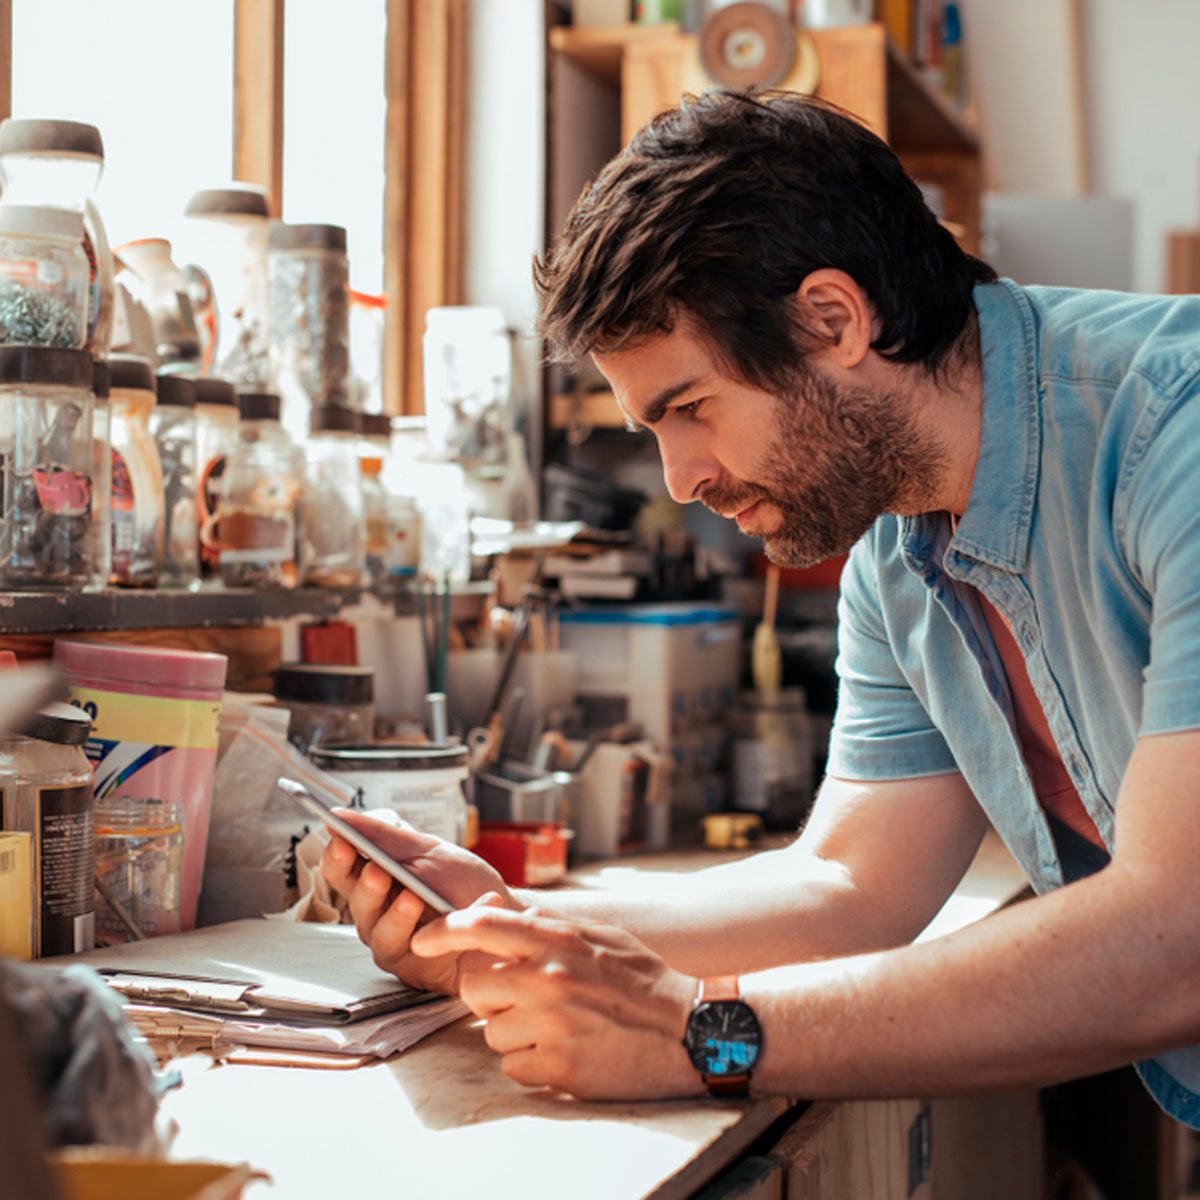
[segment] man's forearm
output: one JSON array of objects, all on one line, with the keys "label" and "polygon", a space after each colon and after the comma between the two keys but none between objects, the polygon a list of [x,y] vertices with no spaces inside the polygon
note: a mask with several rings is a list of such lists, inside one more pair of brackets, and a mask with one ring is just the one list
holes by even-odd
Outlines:
[{"label": "man's forearm", "polygon": [[1200,949],[1186,923],[1165,912],[1160,898],[1148,895],[1111,868],[1066,890],[1015,906],[943,939],[846,960],[786,967],[743,978],[742,991],[763,1022],[765,1048],[755,1082],[764,1092],[815,1097],[951,1094],[1048,1083],[1110,1068],[1200,1038],[1200,1016],[1193,1006]]},{"label": "man's forearm", "polygon": [[761,852],[751,858],[687,874],[645,874],[622,880],[620,887],[579,888],[549,892],[523,891],[520,901],[550,914],[600,921],[626,928],[678,970],[697,975],[749,972],[823,957],[847,955],[902,944],[916,935],[924,925],[897,916],[895,907],[869,903],[842,866],[791,850]]}]

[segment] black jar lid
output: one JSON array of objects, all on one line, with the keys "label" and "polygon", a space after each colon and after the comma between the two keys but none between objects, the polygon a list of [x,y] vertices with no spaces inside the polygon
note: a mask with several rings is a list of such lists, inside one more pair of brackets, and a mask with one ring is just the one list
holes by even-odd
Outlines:
[{"label": "black jar lid", "polygon": [[308,755],[313,764],[323,770],[336,771],[381,771],[385,770],[408,771],[447,769],[466,767],[468,762],[467,749],[463,743],[456,741],[447,743],[405,744],[373,743],[319,743],[309,748]]},{"label": "black jar lid", "polygon": [[67,154],[104,160],[103,142],[99,129],[91,124],[67,120],[41,119],[19,119],[9,118],[0,123],[0,154],[17,153]]},{"label": "black jar lid", "polygon": [[94,379],[93,361],[89,351],[26,345],[2,345],[0,349],[0,384],[44,384],[88,390],[92,390]]},{"label": "black jar lid", "polygon": [[360,432],[364,437],[383,438],[391,438],[391,417],[385,414],[375,414],[360,414]]},{"label": "black jar lid", "polygon": [[233,383],[217,377],[206,377],[193,380],[195,391],[195,403],[199,405],[215,405],[236,407],[238,403],[238,393]]},{"label": "black jar lid", "polygon": [[359,434],[361,430],[361,413],[342,405],[332,404],[321,404],[313,407],[310,420],[310,431],[314,434],[325,432],[341,432]]},{"label": "black jar lid", "polygon": [[374,668],[316,664],[285,664],[276,669],[274,694],[278,700],[347,705],[360,705],[373,703]]},{"label": "black jar lid", "polygon": [[192,408],[196,401],[196,380],[185,376],[170,373],[157,375],[157,397],[159,406]]},{"label": "black jar lid", "polygon": [[264,420],[279,421],[281,412],[281,399],[278,394],[263,392],[245,392],[239,394],[238,401],[241,420]]},{"label": "black jar lid", "polygon": [[96,399],[105,399],[109,396],[111,384],[111,372],[107,361],[93,361],[93,380],[92,389]]},{"label": "black jar lid", "polygon": [[312,249],[329,251],[344,254],[347,249],[347,233],[345,227],[329,224],[289,224],[282,222],[274,222],[270,230],[268,244],[269,250],[299,250]]},{"label": "black jar lid", "polygon": [[73,705],[59,702],[48,705],[40,710],[19,729],[22,736],[65,746],[82,746],[89,738],[93,719],[81,709]]},{"label": "black jar lid", "polygon": [[111,388],[145,390],[155,393],[156,385],[154,368],[148,358],[131,354],[112,354],[109,360]]},{"label": "black jar lid", "polygon": [[266,190],[256,185],[242,183],[219,188],[201,189],[193,194],[185,207],[184,215],[190,217],[243,216],[269,218],[269,204]]}]

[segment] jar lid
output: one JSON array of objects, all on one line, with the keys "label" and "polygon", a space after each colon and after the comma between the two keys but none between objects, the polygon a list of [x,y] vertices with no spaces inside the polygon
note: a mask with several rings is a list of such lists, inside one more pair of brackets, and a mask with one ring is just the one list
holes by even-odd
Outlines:
[{"label": "jar lid", "polygon": [[199,405],[214,405],[236,407],[238,403],[238,393],[233,383],[217,377],[207,377],[194,380],[195,394],[195,403]]},{"label": "jar lid", "polygon": [[92,389],[96,399],[105,399],[109,396],[111,384],[111,373],[107,361],[93,361],[93,382]]},{"label": "jar lid", "polygon": [[322,404],[312,407],[310,422],[310,432],[314,434],[324,432],[334,432],[359,433],[361,426],[361,414],[354,410],[338,404]]},{"label": "jar lid", "polygon": [[349,705],[369,704],[373,702],[374,668],[366,667],[297,663],[281,665],[276,671],[274,693],[278,700]]},{"label": "jar lid", "polygon": [[347,233],[345,227],[329,224],[289,224],[282,222],[274,222],[271,227],[268,244],[270,250],[295,250],[312,249],[330,251],[345,254],[347,249]]},{"label": "jar lid", "polygon": [[94,369],[90,353],[84,350],[22,345],[2,345],[0,349],[0,384],[47,384],[90,391],[93,385]]},{"label": "jar lid", "polygon": [[51,237],[76,242],[82,242],[84,230],[82,214],[76,211],[59,207],[36,205],[0,204],[0,232],[8,234],[20,234]]},{"label": "jar lid", "polygon": [[360,432],[364,437],[385,438],[390,438],[391,432],[391,417],[385,414],[360,414]]},{"label": "jar lid", "polygon": [[279,421],[281,412],[281,399],[278,394],[262,392],[247,393],[239,393],[238,401],[241,420],[266,420]]},{"label": "jar lid", "polygon": [[412,771],[465,768],[468,762],[467,749],[461,741],[437,744],[339,743],[319,743],[309,748],[308,755],[313,764],[323,770],[363,771],[384,770]]},{"label": "jar lid", "polygon": [[157,401],[159,406],[178,407],[193,407],[196,402],[197,381],[189,377],[170,373],[156,375]]},{"label": "jar lid", "polygon": [[104,147],[99,129],[94,125],[69,120],[9,118],[0,123],[0,155],[11,153],[58,155],[71,155],[104,161]]},{"label": "jar lid", "polygon": [[[143,695],[143,689],[163,688],[173,694],[192,692],[219,693],[225,685],[228,661],[225,654],[98,642],[86,642],[55,639],[53,661],[74,681],[81,678],[89,681],[85,686],[102,686],[113,691],[130,690]],[[95,684],[92,680],[104,680],[103,684]]]},{"label": "jar lid", "polygon": [[253,184],[238,182],[218,188],[201,189],[193,194],[185,207],[184,215],[190,217],[246,216],[267,219],[269,215],[268,195],[265,189]]},{"label": "jar lid", "polygon": [[154,368],[148,358],[132,354],[121,353],[111,355],[109,359],[110,383],[112,388],[143,390],[153,392],[157,391]]},{"label": "jar lid", "polygon": [[81,709],[70,704],[58,702],[46,706],[25,722],[19,732],[22,736],[66,746],[82,746],[89,738],[93,719]]}]

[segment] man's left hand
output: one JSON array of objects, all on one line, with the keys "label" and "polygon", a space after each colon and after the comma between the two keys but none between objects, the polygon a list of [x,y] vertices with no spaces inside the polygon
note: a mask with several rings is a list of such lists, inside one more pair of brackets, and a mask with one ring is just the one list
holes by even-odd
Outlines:
[{"label": "man's left hand", "polygon": [[674,970],[629,933],[617,927],[543,916],[533,909],[518,911],[476,905],[426,925],[412,937],[412,953],[430,957],[475,950],[502,960],[461,974],[459,996],[486,1023],[487,1044],[501,1055],[503,1071],[526,1086],[555,1088],[585,1099],[656,1099],[703,1094],[702,1083],[681,1042],[698,981]]}]

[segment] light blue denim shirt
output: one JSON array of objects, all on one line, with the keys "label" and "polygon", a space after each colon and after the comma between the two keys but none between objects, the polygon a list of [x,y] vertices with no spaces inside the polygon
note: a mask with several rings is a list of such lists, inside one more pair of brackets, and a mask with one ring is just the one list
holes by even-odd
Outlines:
[{"label": "light blue denim shirt", "polygon": [[[828,763],[829,774],[854,779],[897,779],[960,771],[1038,893],[1063,886],[1063,867],[1019,748],[1005,673],[972,589],[977,589],[1009,620],[1067,771],[1111,852],[1117,794],[1136,740],[1142,735],[1200,728],[1200,299],[1020,287],[1007,280],[975,289],[983,360],[982,442],[968,506],[953,532],[945,514],[881,518],[852,551],[841,584],[838,669],[840,688]],[[1200,1129],[1200,1046],[1137,1064],[1154,1098],[1175,1118]]]}]

